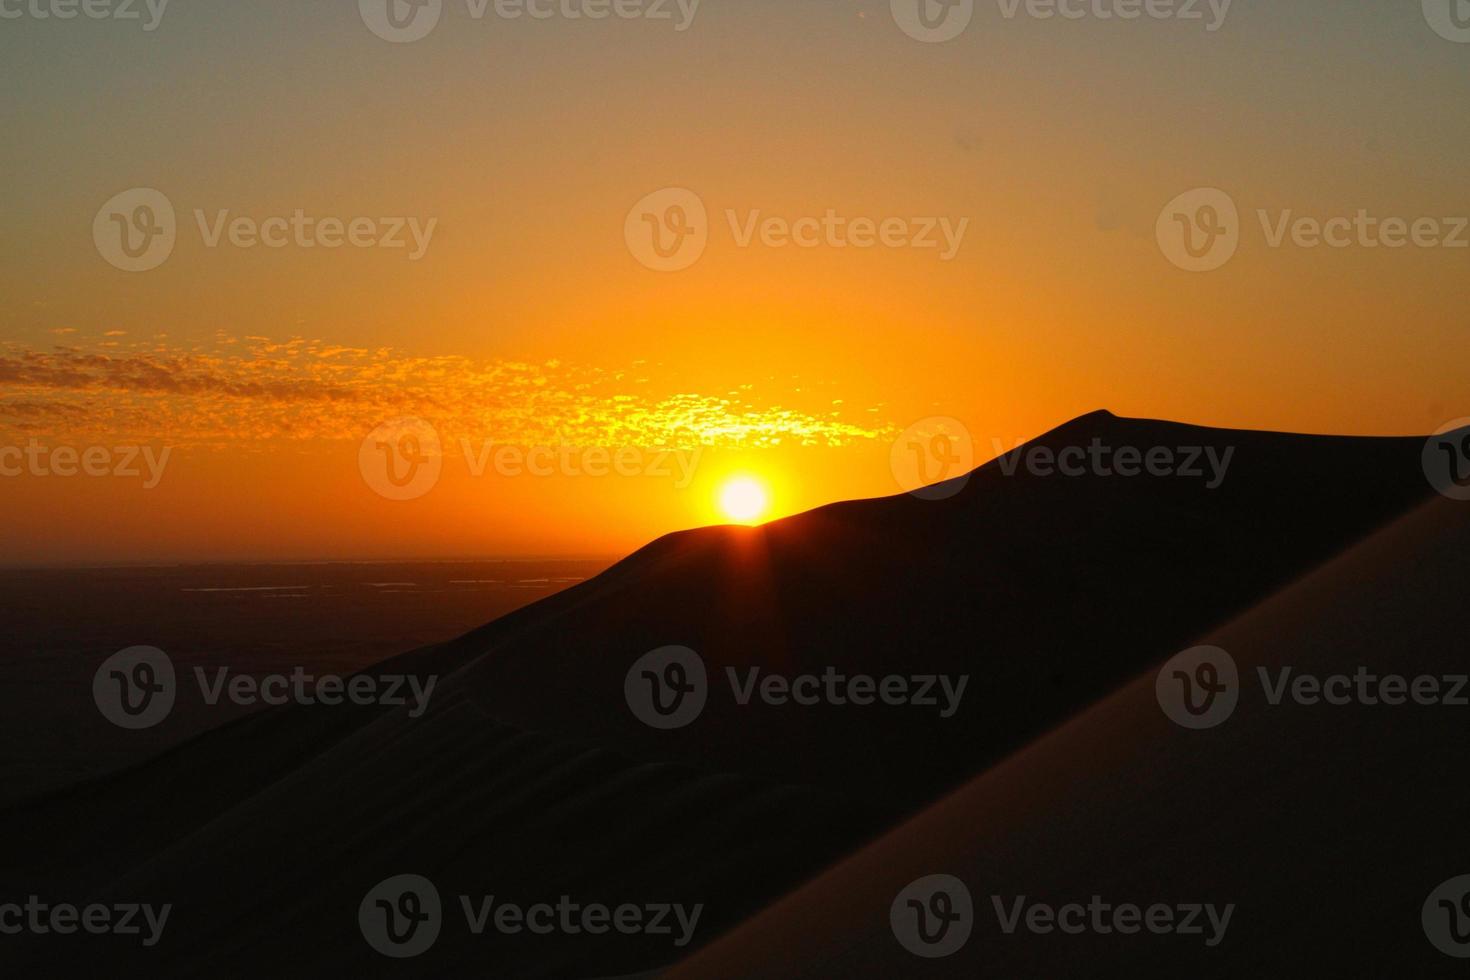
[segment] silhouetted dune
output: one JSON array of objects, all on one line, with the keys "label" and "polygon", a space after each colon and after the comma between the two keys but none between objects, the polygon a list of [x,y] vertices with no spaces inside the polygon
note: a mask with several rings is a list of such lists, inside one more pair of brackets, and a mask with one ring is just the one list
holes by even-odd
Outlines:
[{"label": "silhouetted dune", "polygon": [[[373,953],[357,930],[356,906],[371,887],[393,874],[421,874],[449,896],[493,894],[524,903],[570,894],[587,901],[704,903],[693,947],[727,930],[812,875],[1416,505],[1431,494],[1420,465],[1423,440],[1322,437],[1209,429],[1092,413],[1018,449],[1202,447],[1231,462],[1217,488],[1190,476],[1044,475],[994,460],[945,501],[905,496],[837,504],[758,528],[711,528],[663,537],[597,577],[449,643],[391,659],[372,671],[443,675],[429,712],[415,720],[401,710],[290,708],[265,712],[194,740],[145,766],[4,813],[0,831],[26,849],[0,876],[0,894],[110,895],[177,905],[167,944],[142,952],[113,940],[24,947],[64,967],[104,955],[174,976],[320,970],[375,976],[585,976],[635,972],[678,961],[689,951],[652,936],[473,936],[449,928],[423,957],[396,962]],[[968,682],[952,716],[918,705],[738,705],[724,671],[753,667],[773,674],[964,675]],[[639,656],[672,643],[696,650],[709,672],[709,699],[700,717],[674,731],[643,724],[625,702],[624,679]]]},{"label": "silhouetted dune", "polygon": [[[1468,671],[1460,631],[1464,586],[1470,579],[1470,511],[1455,502],[1437,499],[1203,640],[1231,654],[1243,680],[1239,705],[1219,726],[1191,732],[1168,721],[1155,696],[1155,668],[695,956],[670,977],[843,977],[1281,976],[1462,976],[1464,963],[1435,951],[1421,925],[1421,908],[1437,885],[1470,871],[1462,844],[1470,787],[1459,774],[1467,709],[1450,705],[1269,703],[1257,669],[1323,677],[1365,668],[1378,677],[1462,676]],[[1033,902],[1087,904],[1095,894],[1114,904],[1209,903],[1236,906],[1222,941],[1210,948],[1201,936],[1002,931],[992,897],[1008,907],[1021,894]],[[943,959],[922,960],[901,947],[889,925],[889,905],[910,882],[937,873],[955,876],[972,891],[976,925],[965,947]]]},{"label": "silhouetted dune", "polygon": [[[916,805],[1093,700],[1160,654],[1174,650],[1429,495],[1420,464],[1423,439],[1344,439],[1241,432],[1120,419],[1098,412],[1047,434],[1029,446],[1086,445],[1096,437],[1116,447],[1197,446],[1234,454],[1224,483],[1212,491],[1196,479],[1005,475],[998,461],[979,469],[956,497],[936,502],[907,496],[838,504],[759,528],[707,529],[666,537],[594,581],[471,634],[456,646],[489,651],[455,681],[497,718],[624,747],[639,754],[845,786],[880,782],[894,806]],[[625,672],[639,655],[668,643],[698,650],[714,678],[727,667],[757,666],[794,674],[835,666],[848,673],[973,674],[961,711],[952,719],[913,709],[737,706],[733,698],[713,696],[699,721],[673,734],[650,730],[619,705]]]}]

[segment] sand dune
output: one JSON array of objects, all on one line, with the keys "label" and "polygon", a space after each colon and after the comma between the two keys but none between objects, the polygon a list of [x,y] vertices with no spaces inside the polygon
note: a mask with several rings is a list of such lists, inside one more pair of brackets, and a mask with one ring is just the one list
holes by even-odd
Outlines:
[{"label": "sand dune", "polygon": [[[88,895],[176,904],[168,942],[146,951],[112,940],[22,945],[23,956],[59,969],[101,959],[166,975],[346,972],[368,976],[604,976],[668,966],[1134,678],[1143,670],[1266,598],[1428,497],[1417,439],[1355,439],[1214,430],[1093,413],[1039,438],[1034,446],[1205,447],[1233,454],[1226,480],[1212,490],[1199,479],[1040,475],[988,463],[950,500],[888,499],[844,503],[755,529],[711,528],[663,538],[588,582],[503,618],[459,640],[392,659],[374,670],[442,675],[433,708],[419,720],[394,710],[294,708],[265,712],[194,740],[145,766],[0,814],[0,833],[27,846],[0,876],[0,896],[40,891],[78,902]],[[588,901],[701,903],[705,910],[688,948],[651,936],[474,936],[448,925],[431,951],[406,962],[379,957],[358,933],[356,906],[378,881],[406,872],[428,876],[444,896],[493,894],[526,903],[571,894]],[[966,691],[952,715],[914,706],[739,705],[724,682],[726,668],[775,672],[968,677]],[[660,732],[640,722],[626,703],[623,683],[635,659],[669,643],[696,649],[713,680],[704,714],[683,729]],[[1077,749],[1087,757],[1131,744],[1123,730]],[[1005,848],[1018,853],[1046,827],[1011,826]]]},{"label": "sand dune", "polygon": [[[1244,678],[1239,706],[1219,727],[1191,732],[1168,721],[1156,698],[1152,670],[692,958],[669,977],[1114,976],[1443,976],[1463,974],[1463,962],[1437,952],[1420,926],[1421,906],[1437,884],[1470,871],[1461,843],[1470,790],[1458,773],[1469,707],[1269,704],[1255,672],[1291,666],[1296,674],[1352,674],[1360,665],[1379,675],[1463,675],[1469,670],[1459,638],[1464,584],[1470,580],[1470,510],[1439,499],[1203,639],[1231,653]],[[1234,903],[1235,909],[1224,939],[1212,948],[1193,935],[1005,934],[994,910],[994,895],[1008,908],[1019,895],[1055,905],[1103,897],[1115,903]],[[973,892],[975,927],[966,946],[944,959],[920,959],[901,946],[889,924],[890,903],[910,881],[936,873],[954,875]]]}]

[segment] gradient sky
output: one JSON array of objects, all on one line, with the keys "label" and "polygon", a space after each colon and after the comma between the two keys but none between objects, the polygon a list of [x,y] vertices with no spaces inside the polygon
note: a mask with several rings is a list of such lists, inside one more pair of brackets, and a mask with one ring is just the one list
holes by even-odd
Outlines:
[{"label": "gradient sky", "polygon": [[[49,561],[622,553],[665,531],[719,520],[717,490],[730,474],[752,473],[769,483],[776,515],[839,499],[897,492],[889,451],[901,431],[927,416],[955,417],[971,432],[978,462],[1090,409],[1227,426],[1368,434],[1425,433],[1470,412],[1470,249],[1269,248],[1255,215],[1470,216],[1470,48],[1435,34],[1417,3],[1239,0],[1217,32],[1196,21],[1005,18],[997,1],[978,3],[970,29],[947,44],[918,43],[897,28],[887,0],[704,0],[688,31],[668,21],[473,20],[463,0],[449,0],[437,30],[416,44],[389,44],[371,33],[351,0],[173,0],[155,32],[122,21],[0,19],[0,209],[0,445],[170,447],[165,477],[0,477],[8,561]],[[438,223],[422,260],[379,249],[205,248],[193,209],[237,215],[415,216]],[[726,212],[969,219],[962,248],[951,262],[931,250],[737,247]],[[460,448],[496,444],[702,449],[689,485],[655,476],[473,476]],[[711,243],[692,269],[662,274],[642,267],[624,242],[624,218],[639,199],[666,186],[692,189],[710,210]],[[1241,210],[1241,243],[1233,260],[1209,274],[1175,269],[1154,239],[1155,219],[1173,197],[1198,186],[1224,189]],[[174,255],[149,273],[119,272],[93,246],[92,220],[109,197],[136,186],[161,190],[180,213]],[[430,420],[447,446],[439,483],[413,501],[385,500],[362,477],[359,444],[380,423],[406,415]]]}]

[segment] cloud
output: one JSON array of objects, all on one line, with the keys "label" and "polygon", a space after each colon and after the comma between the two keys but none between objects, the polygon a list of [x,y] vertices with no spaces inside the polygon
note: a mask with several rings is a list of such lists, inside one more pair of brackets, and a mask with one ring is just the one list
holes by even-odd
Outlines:
[{"label": "cloud", "polygon": [[476,361],[458,356],[420,357],[386,347],[370,350],[299,338],[233,337],[221,334],[213,344],[181,349],[158,337],[124,346],[116,340],[40,351],[12,343],[0,344],[0,430],[35,435],[264,451],[273,443],[318,440],[357,440],[385,419],[414,415],[433,422],[446,439],[491,440],[499,444],[677,448],[839,445],[891,436],[893,429],[877,420],[872,408],[854,410],[860,422],[846,421],[828,405],[820,417],[760,398],[759,386],[744,384],[721,397],[681,390],[681,383],[641,362],[610,370],[556,360],[538,363],[509,360]]}]

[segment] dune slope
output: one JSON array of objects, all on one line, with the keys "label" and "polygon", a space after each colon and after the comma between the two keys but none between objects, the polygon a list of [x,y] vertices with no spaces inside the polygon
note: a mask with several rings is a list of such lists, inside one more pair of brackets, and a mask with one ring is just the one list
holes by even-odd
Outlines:
[{"label": "dune slope", "polygon": [[[525,902],[571,894],[590,900],[703,902],[697,947],[862,844],[1412,507],[1430,494],[1418,461],[1423,440],[1320,437],[1218,430],[1093,413],[1023,446],[1202,447],[1231,462],[1218,488],[1197,477],[1045,476],[996,460],[975,472],[961,491],[942,502],[905,496],[839,504],[755,529],[715,528],[670,535],[592,580],[446,644],[389,660],[375,670],[440,675],[430,712],[415,720],[400,710],[283,708],[222,728],[132,771],[0,814],[0,833],[26,846],[0,875],[0,896],[39,890],[73,902],[95,895],[176,903],[169,941],[145,952],[109,940],[25,943],[22,954],[60,967],[104,956],[174,976],[326,967],[388,977],[494,971],[518,977],[627,973],[679,961],[689,951],[653,937],[472,937],[448,928],[429,954],[403,963],[378,957],[358,935],[355,908],[368,889],[391,874],[425,874],[446,894],[495,894]],[[964,696],[949,718],[922,706],[737,705],[725,669],[968,678]],[[624,699],[624,677],[639,655],[670,643],[697,650],[712,679],[705,712],[685,729],[658,732],[636,719]]]}]

